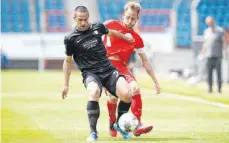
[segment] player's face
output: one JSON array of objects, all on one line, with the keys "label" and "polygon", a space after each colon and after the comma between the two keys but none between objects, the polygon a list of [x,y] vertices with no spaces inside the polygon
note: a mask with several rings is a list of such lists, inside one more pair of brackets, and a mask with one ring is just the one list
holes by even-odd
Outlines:
[{"label": "player's face", "polygon": [[210,17],[207,17],[205,21],[206,21],[206,24],[210,27],[214,27],[215,25],[214,19],[213,18],[209,16]]},{"label": "player's face", "polygon": [[126,28],[131,29],[134,27],[138,19],[138,15],[136,11],[131,9],[127,9],[129,10],[125,11],[123,18],[124,26],[125,24]]},{"label": "player's face", "polygon": [[74,16],[74,19],[76,23],[77,29],[80,31],[84,31],[88,29],[89,25],[89,14],[87,12],[81,13],[83,12],[76,12]]}]

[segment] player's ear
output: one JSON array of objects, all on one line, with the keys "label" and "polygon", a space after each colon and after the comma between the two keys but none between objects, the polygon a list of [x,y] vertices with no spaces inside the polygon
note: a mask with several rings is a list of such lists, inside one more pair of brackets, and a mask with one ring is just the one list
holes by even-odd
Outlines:
[{"label": "player's ear", "polygon": [[76,17],[76,12],[74,12],[73,18],[75,21]]},{"label": "player's ear", "polygon": [[123,12],[120,17],[121,22],[124,18],[124,12]]},{"label": "player's ear", "polygon": [[121,15],[122,15],[123,18],[125,14],[125,13],[124,11]]}]

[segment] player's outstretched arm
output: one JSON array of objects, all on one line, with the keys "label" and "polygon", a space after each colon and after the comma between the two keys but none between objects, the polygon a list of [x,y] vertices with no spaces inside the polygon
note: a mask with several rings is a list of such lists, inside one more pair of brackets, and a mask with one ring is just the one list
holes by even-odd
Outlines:
[{"label": "player's outstretched arm", "polygon": [[110,37],[114,36],[124,40],[130,43],[131,43],[135,42],[135,39],[130,35],[125,35],[115,30],[109,29],[108,37],[109,36]]},{"label": "player's outstretched arm", "polygon": [[72,56],[66,56],[63,64],[64,78],[64,88],[62,92],[62,99],[65,99],[67,96],[69,85],[70,76],[71,72],[72,60]]},{"label": "player's outstretched arm", "polygon": [[152,67],[148,60],[148,59],[145,53],[143,52],[139,52],[138,55],[140,56],[142,63],[143,67],[144,67],[148,74],[152,79],[154,81],[154,85],[156,90],[156,93],[159,94],[160,93],[160,89],[159,84],[155,75],[152,69]]},{"label": "player's outstretched arm", "polygon": [[226,37],[226,35],[227,37],[226,32],[224,32],[223,42],[223,46],[225,53],[225,59],[228,60],[229,60],[229,57],[227,47],[229,46],[229,42]]}]

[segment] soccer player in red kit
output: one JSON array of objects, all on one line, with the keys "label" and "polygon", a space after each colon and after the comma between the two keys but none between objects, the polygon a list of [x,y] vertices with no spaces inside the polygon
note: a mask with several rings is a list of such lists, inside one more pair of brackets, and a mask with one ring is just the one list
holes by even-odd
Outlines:
[{"label": "soccer player in red kit", "polygon": [[[123,16],[123,22],[115,20],[110,20],[105,22],[104,25],[110,29],[116,30],[127,36],[133,37],[136,40],[132,43],[129,43],[123,40],[121,40],[115,37],[110,37],[105,36],[104,41],[107,51],[107,55],[112,63],[116,68],[126,79],[131,89],[132,93],[132,99],[131,110],[133,114],[138,118],[139,124],[134,134],[135,136],[139,136],[142,134],[150,132],[154,126],[143,126],[141,122],[142,110],[142,101],[139,87],[137,83],[135,78],[128,69],[127,64],[129,58],[132,52],[136,50],[141,59],[143,67],[145,68],[147,72],[154,82],[154,84],[157,94],[161,93],[160,92],[160,88],[151,66],[144,52],[144,44],[142,39],[139,34],[135,32],[133,28],[138,20],[141,7],[139,3],[131,1],[133,2],[127,2],[124,9],[125,10]],[[118,99],[113,96],[110,96],[111,98],[107,101],[108,113],[109,111],[110,128],[109,128],[111,136],[116,137],[118,132],[113,128],[115,123],[120,117],[119,113],[116,120],[116,113],[117,103]],[[111,94],[106,92],[108,96]],[[121,111],[120,107],[117,108]]]}]

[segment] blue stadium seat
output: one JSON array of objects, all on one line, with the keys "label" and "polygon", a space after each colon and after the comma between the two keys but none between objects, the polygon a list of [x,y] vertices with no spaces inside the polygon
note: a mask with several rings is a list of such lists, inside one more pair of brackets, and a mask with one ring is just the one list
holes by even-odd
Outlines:
[{"label": "blue stadium seat", "polygon": [[[190,6],[191,5],[190,1],[186,0],[182,0],[179,6],[178,5],[177,14],[177,26],[176,30],[177,36],[176,45],[180,47],[189,47],[191,42],[191,30],[190,32],[191,27]],[[203,8],[200,10],[205,11],[205,9]]]},{"label": "blue stadium seat", "polygon": [[56,8],[60,10],[63,10],[64,8],[64,1],[62,0],[57,0],[56,4]]},{"label": "blue stadium seat", "polygon": [[[48,20],[47,27],[52,29],[53,27],[54,29],[49,32],[58,32],[60,31],[56,30],[55,29],[61,29],[59,28],[66,29],[67,24],[66,23],[65,11],[64,0],[46,0],[45,6],[45,10],[51,12],[48,16]],[[58,11],[58,13],[55,13],[55,11]]]},{"label": "blue stadium seat", "polygon": [[[205,23],[205,18],[210,15],[214,17],[216,21],[216,24],[222,27],[228,27],[229,21],[229,0],[201,0],[197,8],[198,14],[199,14],[198,33],[200,35],[202,35],[205,28],[207,28],[207,25]],[[204,12],[203,13],[202,9],[207,8],[208,10]]]},{"label": "blue stadium seat", "polygon": [[58,26],[62,26],[61,27],[66,25],[65,20],[65,16],[61,15],[63,16],[58,16],[57,18]]},{"label": "blue stadium seat", "polygon": [[[110,0],[97,0],[99,10],[101,21],[107,21],[105,20],[116,18],[114,19],[119,19],[120,16],[123,11],[124,4],[126,3],[126,0],[118,0],[114,1]],[[153,1],[151,0],[141,0],[140,2],[143,9],[171,9],[173,4],[174,0],[159,0],[151,2]],[[107,14],[110,16],[103,16]]]},{"label": "blue stadium seat", "polygon": [[[15,1],[9,0],[2,0],[2,2],[1,9],[2,7],[1,15],[2,19],[1,21],[2,25],[1,30],[3,32],[24,32],[24,29],[30,29],[31,25],[30,26],[29,13],[29,9],[28,0],[19,0]],[[27,27],[23,28],[23,26],[25,22]],[[29,20],[24,20],[27,19]]]}]

